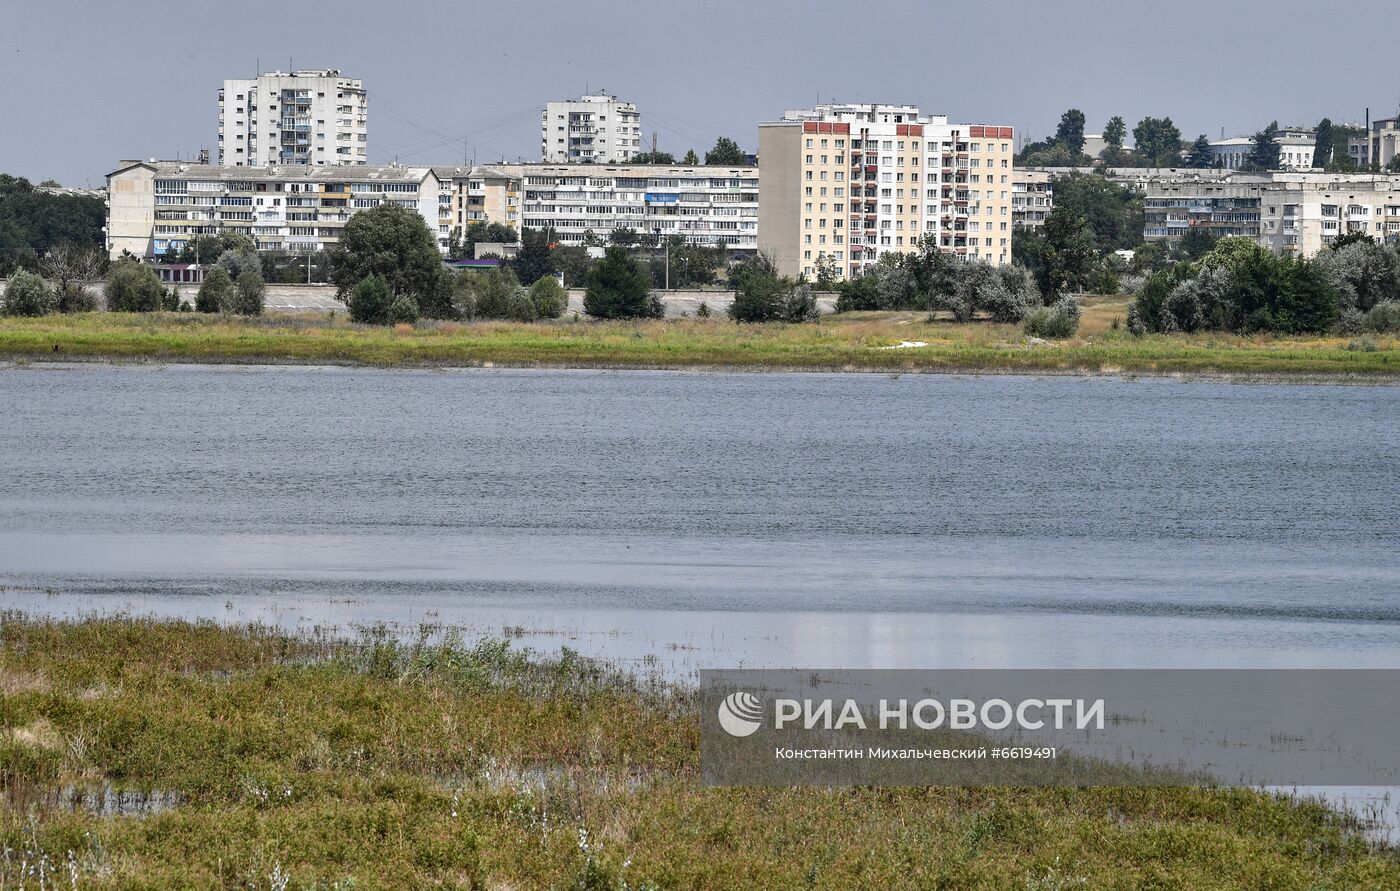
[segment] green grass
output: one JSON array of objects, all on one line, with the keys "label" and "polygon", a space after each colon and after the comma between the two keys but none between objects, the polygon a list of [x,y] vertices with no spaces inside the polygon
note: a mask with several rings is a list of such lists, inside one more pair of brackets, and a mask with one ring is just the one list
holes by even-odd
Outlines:
[{"label": "green grass", "polygon": [[[382,635],[353,642],[284,635],[265,628],[122,619],[57,623],[11,615],[0,617],[0,842],[0,888],[39,887],[36,875],[21,876],[21,862],[50,864],[50,888],[274,887],[284,877],[288,888],[472,887],[481,888],[1256,888],[1295,889],[1400,887],[1400,857],[1361,838],[1350,820],[1320,806],[1246,791],[1179,788],[1015,789],[706,789],[697,782],[698,730],[693,691],[644,682],[576,657],[536,658],[497,642],[396,644]],[[162,792],[166,806],[151,813],[102,817],[69,802],[105,788]]]},{"label": "green grass", "polygon": [[[720,319],[688,319],[631,323],[564,320],[531,325],[496,322],[423,324],[393,328],[362,327],[325,316],[272,316],[248,321],[187,314],[95,314],[0,320],[0,357],[22,360],[102,359],[205,362],[365,364],[379,366],[480,365],[633,368],[713,368],[927,372],[985,371],[1067,373],[1294,375],[1303,377],[1392,376],[1400,373],[1400,349],[1394,336],[1365,339],[1245,337],[1218,334],[1133,336],[1110,325],[1126,313],[1121,301],[1090,300],[1079,335],[1064,342],[1037,342],[1022,335],[1016,326],[980,322],[961,325],[915,313],[863,313],[829,317],[814,325],[739,325]],[[923,348],[885,349],[903,341],[925,341]]]}]

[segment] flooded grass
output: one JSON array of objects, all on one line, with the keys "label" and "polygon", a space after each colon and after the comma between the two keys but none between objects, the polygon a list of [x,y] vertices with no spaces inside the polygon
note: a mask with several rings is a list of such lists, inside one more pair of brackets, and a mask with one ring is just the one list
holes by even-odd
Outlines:
[{"label": "flooded grass", "polygon": [[1161,789],[707,789],[700,786],[695,692],[563,652],[547,659],[497,639],[468,643],[429,628],[406,643],[378,629],[349,641],[326,634],[290,635],[266,627],[116,618],[61,622],[8,614],[0,621],[0,886],[7,888],[229,887],[292,888],[461,886],[482,888],[1257,887],[1400,887],[1400,858],[1364,837],[1356,820],[1311,802],[1241,790]]},{"label": "flooded grass", "polygon": [[1018,372],[1072,374],[1198,374],[1308,377],[1386,376],[1400,373],[1400,352],[1394,337],[1375,338],[1364,351],[1344,337],[1247,337],[1213,333],[1133,337],[1112,324],[1127,312],[1122,299],[1098,298],[1087,301],[1079,335],[1062,343],[1024,337],[1017,326],[983,322],[959,324],[922,313],[855,313],[825,317],[819,325],[738,325],[723,319],[678,319],[638,322],[598,322],[567,319],[541,324],[428,322],[393,328],[359,326],[329,315],[274,315],[250,320],[189,314],[88,314],[0,320],[0,355],[22,360],[99,359],[253,363],[358,364],[381,366],[474,366],[481,365],[622,368],[708,368],[930,372]]}]

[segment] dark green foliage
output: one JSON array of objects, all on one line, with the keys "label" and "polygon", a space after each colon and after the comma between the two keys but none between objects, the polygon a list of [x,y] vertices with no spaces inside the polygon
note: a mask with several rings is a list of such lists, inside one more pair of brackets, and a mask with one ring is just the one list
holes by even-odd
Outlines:
[{"label": "dark green foliage", "polygon": [[1215,158],[1212,152],[1209,139],[1205,134],[1201,134],[1192,144],[1183,163],[1185,167],[1201,169],[1213,167],[1215,163]]},{"label": "dark green foliage", "polygon": [[[443,299],[448,292],[439,285],[444,273],[436,239],[418,213],[395,205],[381,205],[353,214],[333,252],[333,275],[340,299],[344,300],[361,281],[371,276],[380,277],[394,295],[408,294],[415,297],[423,314],[433,318],[451,317],[452,305]],[[387,318],[387,301],[379,318]]]},{"label": "dark green foliage", "polygon": [[[251,239],[241,233],[232,231],[225,231],[212,235],[198,235],[186,241],[178,251],[167,251],[159,260],[163,263],[177,263],[210,265],[216,262],[228,251],[240,252],[256,250]],[[237,273],[231,273],[232,278]]]},{"label": "dark green foliage", "polygon": [[[64,244],[84,245],[100,249],[104,243],[105,207],[102,198],[71,195],[54,195],[35,189],[27,179],[0,173],[0,276],[7,275],[18,267],[33,269],[39,260],[55,247]],[[5,124],[12,138],[16,133],[13,120]]]},{"label": "dark green foliage", "polygon": [[55,295],[57,303],[57,311],[64,313],[90,312],[95,311],[99,308],[98,300],[94,292],[79,282],[73,281],[55,288]]},{"label": "dark green foliage", "polygon": [[1176,253],[1182,258],[1188,260],[1197,260],[1203,257],[1213,249],[1219,239],[1210,230],[1202,228],[1190,228],[1185,235],[1181,237],[1176,246]]},{"label": "dark green foliage", "polygon": [[512,321],[523,322],[534,322],[539,316],[538,310],[529,292],[523,288],[519,288],[506,301],[504,318]]},{"label": "dark green foliage", "polygon": [[1124,120],[1121,116],[1115,115],[1108,120],[1103,132],[1103,136],[1107,149],[1122,149],[1123,141],[1126,134],[1126,126]]},{"label": "dark green foliage", "polygon": [[262,315],[264,307],[265,283],[257,266],[245,265],[238,276],[231,311],[236,314],[248,316]]},{"label": "dark green foliage", "polygon": [[632,163],[636,164],[653,165],[670,165],[675,163],[675,157],[670,153],[656,151],[658,152],[650,152],[640,153],[633,158]]},{"label": "dark green foliage", "polygon": [[1389,334],[1400,333],[1400,301],[1387,301],[1376,304],[1366,315],[1364,325],[1365,329],[1376,333]]},{"label": "dark green foliage", "polygon": [[1256,133],[1253,138],[1254,144],[1246,165],[1248,169],[1262,171],[1276,170],[1279,166],[1281,147],[1276,141],[1278,134],[1278,121],[1273,121],[1263,130]]},{"label": "dark green foliage", "polygon": [[737,166],[745,163],[745,154],[735,141],[724,136],[718,138],[713,148],[705,154],[705,166]]},{"label": "dark green foliage", "polygon": [[554,276],[547,276],[536,281],[529,290],[529,299],[533,304],[536,315],[540,318],[552,319],[562,317],[567,307],[567,293]]},{"label": "dark green foliage", "polygon": [[1102,175],[1072,173],[1065,176],[1056,176],[1054,184],[1054,199],[1055,211],[1063,210],[1087,220],[1093,233],[1094,248],[1101,254],[1121,249],[1134,249],[1143,242],[1144,216],[1144,195],[1135,188],[1115,182]]},{"label": "dark green foliage", "polygon": [[729,282],[734,291],[734,299],[726,312],[736,322],[752,323],[765,322],[792,322],[816,321],[819,317],[814,291],[805,283],[777,275],[775,267],[768,257],[760,254],[738,264],[730,271]]},{"label": "dark green foliage", "polygon": [[700,164],[700,160],[693,148],[688,150],[681,163],[687,166],[697,166]]},{"label": "dark green foliage", "polygon": [[155,312],[162,308],[164,289],[155,271],[139,261],[128,259],[119,262],[112,267],[104,289],[108,309],[117,312]]},{"label": "dark green foliage", "polygon": [[520,283],[528,287],[543,277],[553,275],[555,268],[552,258],[552,246],[555,236],[553,230],[524,229],[522,234],[521,247],[516,257],[511,260],[510,264]]},{"label": "dark green foliage", "polygon": [[217,266],[208,271],[196,294],[195,309],[202,313],[229,312],[232,308],[235,291],[235,287],[225,268]]},{"label": "dark green foliage", "polygon": [[55,295],[38,275],[22,270],[13,273],[6,286],[0,308],[6,316],[42,316],[57,310],[57,301]]},{"label": "dark green foliage", "polygon": [[652,295],[648,277],[634,259],[620,245],[607,248],[603,259],[592,265],[588,274],[587,289],[584,300],[584,311],[595,318],[661,318],[665,313],[659,298]]},{"label": "dark green foliage", "polygon": [[[465,271],[460,274],[457,287],[458,299],[461,303],[461,311],[465,318],[505,319],[510,317],[510,300],[522,289],[514,271],[509,266],[503,265],[487,271]],[[468,300],[462,295],[469,292],[472,297]]]},{"label": "dark green foliage", "polygon": [[553,250],[553,260],[556,271],[563,274],[565,287],[583,287],[586,283],[587,271],[592,261],[586,248],[580,245],[561,245]]},{"label": "dark green foliage", "polygon": [[391,286],[384,278],[376,274],[371,274],[354,286],[349,295],[348,304],[351,320],[363,324],[389,324],[391,317],[391,307],[394,301],[394,295]]},{"label": "dark green foliage", "polygon": [[470,259],[475,257],[476,245],[480,243],[491,244],[515,244],[519,240],[516,230],[511,226],[495,222],[487,222],[478,220],[468,224],[464,233],[461,227],[454,228],[450,236],[447,257],[451,259]]},{"label": "dark green foliage", "polygon": [[1135,143],[1134,156],[1137,166],[1150,167],[1175,167],[1181,164],[1182,139],[1180,131],[1173,123],[1170,117],[1158,118],[1149,116],[1143,118],[1133,129]]},{"label": "dark green foliage", "polygon": [[1084,113],[1080,109],[1072,108],[1063,113],[1056,131],[1055,140],[1063,145],[1073,154],[1081,154],[1085,141],[1084,133],[1086,119]]},{"label": "dark green foliage", "polygon": [[1315,168],[1326,168],[1332,159],[1334,148],[1334,138],[1333,126],[1330,118],[1324,117],[1316,127],[1315,136],[1315,148],[1311,166]]},{"label": "dark green foliage", "polygon": [[416,300],[410,295],[402,294],[393,298],[388,309],[388,322],[392,324],[411,324],[417,322],[420,316],[419,307]]},{"label": "dark green foliage", "polygon": [[1023,323],[1023,332],[1029,336],[1051,339],[1063,339],[1073,336],[1078,327],[1080,312],[1077,298],[1067,297],[1053,305],[1034,308],[1026,316]]},{"label": "dark green foliage", "polygon": [[696,313],[697,318],[710,318],[712,314],[710,308],[706,302],[702,301],[697,308]]}]

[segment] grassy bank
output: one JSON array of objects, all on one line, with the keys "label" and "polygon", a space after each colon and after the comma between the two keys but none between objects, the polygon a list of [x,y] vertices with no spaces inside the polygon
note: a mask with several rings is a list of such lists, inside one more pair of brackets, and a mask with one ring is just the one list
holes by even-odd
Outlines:
[{"label": "grassy bank", "polygon": [[820,324],[740,326],[721,319],[689,319],[632,323],[565,320],[531,325],[506,323],[423,323],[415,327],[368,328],[327,316],[273,316],[245,321],[188,314],[96,314],[0,320],[0,356],[15,359],[106,359],[203,362],[368,364],[380,366],[479,365],[650,368],[711,367],[721,368],[897,371],[999,371],[1053,373],[1180,373],[1346,377],[1400,375],[1400,350],[1394,337],[1316,338],[1241,337],[1215,334],[1133,337],[1112,325],[1126,314],[1121,301],[1090,301],[1078,336],[1065,342],[1042,342],[1023,336],[1016,326],[987,323],[956,324],[917,313],[861,313],[824,318]]},{"label": "grassy bank", "polygon": [[0,887],[39,887],[34,864],[43,862],[52,888],[200,887],[365,888],[389,887],[564,888],[1298,888],[1400,887],[1400,858],[1361,839],[1347,821],[1321,807],[1247,792],[1180,789],[1015,790],[995,789],[710,790],[697,781],[698,730],[692,693],[633,680],[577,658],[530,659],[499,643],[403,646],[372,638],[353,643],[278,634],[265,629],[126,620],[55,624],[9,615],[0,629]]}]

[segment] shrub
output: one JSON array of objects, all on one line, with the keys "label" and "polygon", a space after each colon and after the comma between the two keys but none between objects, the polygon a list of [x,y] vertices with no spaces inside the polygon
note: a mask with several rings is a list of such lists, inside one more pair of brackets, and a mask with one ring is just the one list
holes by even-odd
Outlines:
[{"label": "shrub", "polygon": [[55,294],[58,312],[66,313],[91,312],[99,308],[98,298],[92,291],[76,281],[72,281],[56,289]]},{"label": "shrub", "polygon": [[472,317],[492,319],[505,319],[510,317],[509,310],[511,299],[521,290],[519,281],[515,273],[510,267],[502,265],[486,272],[464,272],[462,286],[474,295],[470,309]]},{"label": "shrub", "polygon": [[262,315],[264,308],[265,283],[259,270],[253,266],[244,266],[237,279],[233,303],[231,309],[236,314],[248,316]]},{"label": "shrub", "polygon": [[392,300],[388,307],[388,323],[392,324],[405,323],[411,324],[417,322],[420,316],[418,302],[410,295],[399,295]]},{"label": "shrub", "polygon": [[393,297],[389,284],[384,278],[372,274],[362,280],[351,290],[348,303],[351,320],[362,324],[388,324],[390,320],[390,308],[393,302]]},{"label": "shrub", "polygon": [[537,306],[532,297],[532,288],[530,292],[523,288],[518,288],[514,294],[507,300],[503,317],[512,321],[525,322],[534,322],[539,316]]},{"label": "shrub", "polygon": [[711,318],[712,313],[707,303],[702,301],[697,308],[696,312],[697,318]]},{"label": "shrub", "polygon": [[38,275],[22,270],[17,272],[10,278],[4,293],[3,311],[6,316],[41,316],[54,312],[57,307],[57,298]]},{"label": "shrub", "polygon": [[537,280],[529,289],[529,298],[533,303],[536,314],[539,318],[552,319],[562,317],[567,307],[567,293],[552,274]]},{"label": "shrub", "polygon": [[649,278],[632,257],[620,245],[608,247],[603,258],[591,266],[588,273],[584,309],[589,316],[602,319],[623,318],[661,318],[664,314],[664,308],[659,298],[651,294]]},{"label": "shrub", "polygon": [[1365,317],[1365,328],[1370,331],[1378,333],[1400,333],[1400,302],[1390,301],[1385,301],[1376,304]]},{"label": "shrub", "polygon": [[1379,244],[1368,239],[1353,242],[1318,253],[1315,262],[1327,273],[1338,293],[1338,307],[1343,310],[1355,308],[1365,313],[1381,302],[1400,300],[1400,246]]},{"label": "shrub", "polygon": [[1077,298],[1066,297],[1051,306],[1033,309],[1026,315],[1023,326],[1024,333],[1030,336],[1052,339],[1063,339],[1074,335],[1079,324],[1080,310]]},{"label": "shrub", "polygon": [[235,286],[225,268],[221,266],[216,266],[207,272],[196,294],[195,309],[202,313],[229,312],[233,304]]},{"label": "shrub", "polygon": [[161,300],[161,308],[163,311],[174,312],[178,312],[182,301],[179,286],[175,285],[170,288],[163,290]]},{"label": "shrub", "polygon": [[123,312],[152,312],[161,310],[164,295],[164,289],[155,271],[141,262],[134,260],[126,260],[116,264],[109,275],[104,289],[108,310]]}]

